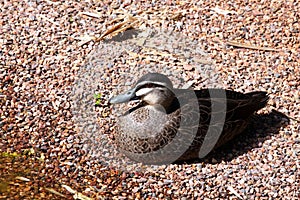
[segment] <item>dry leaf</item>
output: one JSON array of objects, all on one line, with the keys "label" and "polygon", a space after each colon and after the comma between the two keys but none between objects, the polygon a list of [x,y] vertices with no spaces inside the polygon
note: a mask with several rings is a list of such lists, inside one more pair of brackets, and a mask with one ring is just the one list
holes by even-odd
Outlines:
[{"label": "dry leaf", "polygon": [[105,31],[100,37],[95,40],[97,42],[101,40],[105,37],[109,35],[115,35],[128,29],[133,27],[138,21],[137,19],[133,17],[129,17],[127,21],[121,22],[118,24]]},{"label": "dry leaf", "polygon": [[101,40],[106,36],[110,34],[118,29],[127,23],[128,22],[122,22],[118,24],[105,31],[97,40],[97,41],[100,40]]},{"label": "dry leaf", "polygon": [[76,37],[73,39],[80,40],[80,43],[79,41],[78,46],[81,46],[93,40],[95,40],[96,37],[87,35],[86,35],[82,37]]}]

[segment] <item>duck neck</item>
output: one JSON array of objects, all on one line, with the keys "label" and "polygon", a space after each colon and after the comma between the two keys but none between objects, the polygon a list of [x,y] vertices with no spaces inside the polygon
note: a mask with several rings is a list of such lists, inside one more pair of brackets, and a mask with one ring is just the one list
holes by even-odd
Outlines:
[{"label": "duck neck", "polygon": [[[156,104],[150,105],[151,106],[155,109],[159,111],[164,112],[167,114],[169,114],[175,111],[179,108],[180,108],[179,102],[177,98],[174,98],[172,101],[167,104]],[[150,104],[146,104],[146,105],[150,106],[148,105]]]}]

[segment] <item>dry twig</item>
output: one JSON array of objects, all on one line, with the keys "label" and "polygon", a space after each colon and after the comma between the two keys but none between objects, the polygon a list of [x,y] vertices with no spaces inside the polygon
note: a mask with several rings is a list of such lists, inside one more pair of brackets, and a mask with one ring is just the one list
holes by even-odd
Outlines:
[{"label": "dry twig", "polygon": [[246,48],[251,49],[261,50],[266,51],[279,51],[281,50],[267,47],[260,47],[249,44],[241,43],[234,41],[227,41],[226,44],[227,45],[238,47]]}]

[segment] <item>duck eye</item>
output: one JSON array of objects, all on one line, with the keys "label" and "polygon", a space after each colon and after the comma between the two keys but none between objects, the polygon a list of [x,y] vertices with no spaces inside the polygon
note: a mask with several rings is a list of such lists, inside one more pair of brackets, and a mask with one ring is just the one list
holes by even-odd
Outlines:
[{"label": "duck eye", "polygon": [[149,83],[145,86],[148,88],[152,88],[156,86],[155,85],[151,83]]}]

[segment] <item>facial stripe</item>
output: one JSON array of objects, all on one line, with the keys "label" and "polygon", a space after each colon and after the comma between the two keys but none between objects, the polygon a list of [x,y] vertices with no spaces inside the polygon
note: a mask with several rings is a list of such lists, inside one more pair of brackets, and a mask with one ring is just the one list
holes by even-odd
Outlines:
[{"label": "facial stripe", "polygon": [[154,89],[152,88],[142,88],[136,91],[136,96],[143,96],[149,93]]},{"label": "facial stripe", "polygon": [[153,87],[149,88],[145,87],[146,88],[141,88],[137,90],[135,94],[137,95],[135,96],[144,96],[150,93],[154,90],[164,90],[167,88],[161,87]]}]

